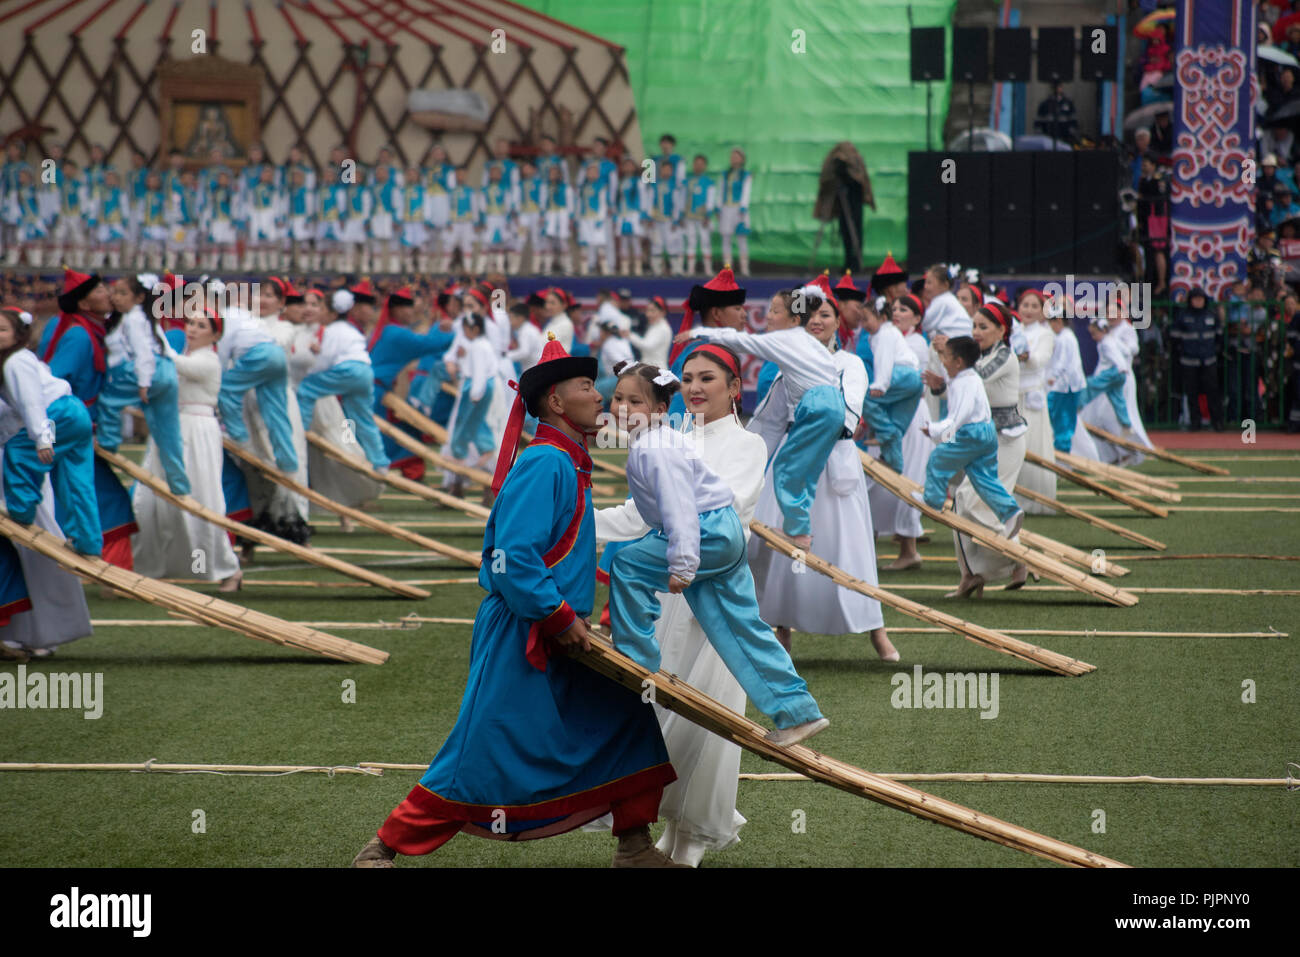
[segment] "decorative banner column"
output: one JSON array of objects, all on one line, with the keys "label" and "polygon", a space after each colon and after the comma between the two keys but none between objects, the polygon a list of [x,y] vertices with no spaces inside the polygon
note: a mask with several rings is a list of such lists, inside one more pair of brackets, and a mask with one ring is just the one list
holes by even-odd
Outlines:
[{"label": "decorative banner column", "polygon": [[1175,293],[1200,285],[1215,299],[1230,284],[1247,274],[1247,258],[1254,241],[1254,175],[1245,182],[1245,161],[1254,157],[1254,104],[1258,91],[1255,75],[1255,5],[1244,0],[1178,0],[1176,35],[1173,167],[1171,181],[1171,245],[1170,286]]}]

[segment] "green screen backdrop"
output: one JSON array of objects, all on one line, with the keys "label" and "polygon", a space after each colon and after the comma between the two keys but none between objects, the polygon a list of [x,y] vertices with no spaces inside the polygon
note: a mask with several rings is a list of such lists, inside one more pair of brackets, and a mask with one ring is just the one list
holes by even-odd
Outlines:
[{"label": "green screen backdrop", "polygon": [[[753,174],[751,259],[806,269],[820,225],[812,216],[820,168],[826,153],[841,139],[854,143],[866,162],[878,211],[865,210],[864,266],[873,270],[888,250],[901,259],[906,256],[907,153],[926,147],[926,85],[910,83],[910,27],[949,25],[956,0],[912,0],[911,4],[860,0],[522,0],[525,5],[623,46],[646,150],[654,155],[662,133],[674,133],[684,159],[703,152],[715,174],[725,169],[732,146],[745,148],[748,167]],[[931,145],[940,150],[951,85],[947,81],[932,83]],[[836,268],[842,264],[842,247],[834,220],[825,229],[814,268]],[[801,29],[806,52],[794,53],[795,31]],[[945,63],[950,63],[951,30],[946,32]]]}]

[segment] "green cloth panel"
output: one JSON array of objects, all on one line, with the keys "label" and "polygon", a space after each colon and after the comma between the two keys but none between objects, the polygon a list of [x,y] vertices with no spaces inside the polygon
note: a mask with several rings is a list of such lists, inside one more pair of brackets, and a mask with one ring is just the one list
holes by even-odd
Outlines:
[{"label": "green cloth panel", "polygon": [[[656,156],[659,136],[671,131],[687,164],[695,153],[704,153],[715,176],[725,171],[732,146],[744,147],[753,181],[751,258],[806,269],[820,225],[812,216],[822,160],[835,143],[847,139],[864,155],[878,208],[865,210],[864,265],[873,270],[888,250],[901,259],[906,257],[907,153],[925,147],[926,85],[910,83],[908,3],[841,0],[522,0],[523,5],[624,46],[645,149]],[[915,26],[946,26],[951,22],[956,0],[914,0],[910,5]],[[931,143],[939,150],[949,101],[950,82],[932,84]],[[836,269],[843,261],[838,226],[832,220],[823,236],[815,267]],[[791,52],[796,28],[805,31],[805,54]],[[951,63],[951,31],[947,32],[945,62]]]}]

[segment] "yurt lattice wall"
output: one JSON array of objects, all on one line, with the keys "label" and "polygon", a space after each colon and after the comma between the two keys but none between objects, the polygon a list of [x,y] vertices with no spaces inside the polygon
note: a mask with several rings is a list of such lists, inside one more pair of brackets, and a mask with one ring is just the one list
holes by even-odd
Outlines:
[{"label": "yurt lattice wall", "polygon": [[[166,62],[209,56],[261,68],[264,80],[260,100],[261,137],[278,163],[291,143],[302,142],[318,167],[339,144],[363,162],[371,162],[381,145],[390,145],[401,163],[419,163],[434,139],[444,142],[453,160],[477,166],[497,139],[528,143],[543,131],[587,147],[599,136],[621,141],[634,156],[642,155],[642,144],[622,47],[504,0],[170,0],[0,0],[0,137],[41,133],[36,150],[61,143],[74,158],[84,161],[93,142],[104,145],[120,169],[137,149],[156,161],[161,136],[158,69]],[[413,122],[406,106],[409,90],[470,89],[483,96],[491,112],[482,130],[436,133]]]}]

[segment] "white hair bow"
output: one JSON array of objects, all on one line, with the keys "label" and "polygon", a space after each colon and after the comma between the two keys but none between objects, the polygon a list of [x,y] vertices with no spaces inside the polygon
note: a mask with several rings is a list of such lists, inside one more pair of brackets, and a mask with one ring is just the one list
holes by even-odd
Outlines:
[{"label": "white hair bow", "polygon": [[680,382],[677,376],[669,369],[661,369],[653,380],[656,385],[665,386]]},{"label": "white hair bow", "polygon": [[351,311],[355,305],[355,297],[348,289],[339,289],[333,293],[331,300],[331,305],[335,313],[342,315]]}]

